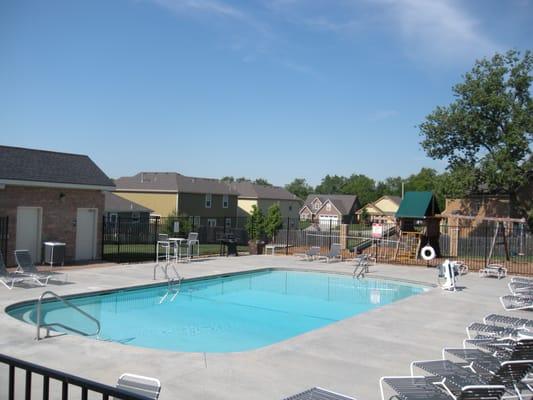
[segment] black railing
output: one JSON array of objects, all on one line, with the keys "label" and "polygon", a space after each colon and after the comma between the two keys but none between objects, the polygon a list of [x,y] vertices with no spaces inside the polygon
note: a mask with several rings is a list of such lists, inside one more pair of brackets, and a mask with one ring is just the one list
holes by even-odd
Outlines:
[{"label": "black railing", "polygon": [[[100,395],[102,400],[108,400],[112,398],[123,400],[149,400],[149,398],[144,396],[128,392],[106,385],[76,376],[41,366],[5,355],[0,354],[0,363],[8,366],[8,383],[6,387],[0,387],[0,398],[10,400],[21,398],[27,399],[36,398],[32,393],[41,395],[40,397],[44,400],[57,399],[66,400],[74,398],[83,400],[87,400],[89,396]],[[24,372],[25,379],[22,385],[17,385],[16,378],[18,369]],[[35,381],[33,379],[34,375],[40,376],[42,381],[42,386],[40,390],[36,389]],[[51,384],[55,381],[59,382],[60,387],[54,387],[57,391],[53,391]],[[24,395],[16,396],[20,388]],[[70,390],[74,387],[78,389],[76,391]]]},{"label": "black railing", "polygon": [[[275,245],[277,254],[301,253],[311,246],[319,246],[325,254],[333,243],[340,243],[343,250],[343,257],[350,258],[361,252],[372,253],[381,263],[396,263],[412,265],[428,265],[419,252],[431,240],[438,257],[429,264],[435,265],[447,258],[465,261],[472,270],[477,270],[490,263],[500,263],[507,267],[510,273],[533,275],[533,235],[524,224],[508,224],[497,229],[498,225],[489,222],[471,226],[453,226],[440,224],[431,238],[426,235],[427,228],[423,222],[413,224],[409,232],[400,230],[399,225],[395,223],[382,224],[379,239],[375,237],[371,223],[342,224],[340,219],[325,219],[314,221],[301,221],[297,218],[284,218],[273,238],[265,236],[259,239]],[[167,217],[142,221],[120,218],[114,221],[104,221],[103,257],[107,260],[119,262],[131,262],[155,259],[157,235],[163,233],[178,237],[187,237],[188,232],[197,232],[200,243],[200,255],[220,254],[221,242],[229,233],[239,246],[248,245],[249,231],[254,237],[257,230],[252,219],[245,217]],[[239,251],[254,252],[252,248],[245,249],[241,247]]]},{"label": "black railing", "polygon": [[8,231],[9,225],[8,227],[9,220],[7,216],[3,217],[0,217],[0,252],[3,256],[3,259],[7,261],[8,236]]}]

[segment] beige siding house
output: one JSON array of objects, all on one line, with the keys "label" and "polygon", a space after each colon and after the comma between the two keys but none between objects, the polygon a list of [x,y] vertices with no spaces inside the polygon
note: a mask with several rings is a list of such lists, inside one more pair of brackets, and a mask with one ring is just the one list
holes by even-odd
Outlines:
[{"label": "beige siding house", "polygon": [[238,193],[228,185],[216,179],[189,177],[173,172],[141,172],[131,177],[122,177],[115,180],[116,188],[115,194],[153,210],[153,215],[165,217],[172,213],[176,213],[182,216],[188,216],[198,221],[207,218],[216,220],[207,222],[213,225],[220,224],[219,219],[235,217],[237,213],[237,199]]},{"label": "beige siding house", "polygon": [[395,214],[398,210],[399,206],[401,202],[401,197],[397,196],[391,196],[385,195],[375,201],[364,206],[356,212],[357,220],[361,222],[361,216],[364,210],[366,210],[370,220],[369,222],[376,223],[390,224],[395,223]]},{"label": "beige siding house", "polygon": [[261,209],[265,215],[269,208],[274,204],[279,204],[283,218],[297,219],[299,215],[298,213],[302,202],[298,197],[281,187],[260,185],[249,182],[238,182],[230,184],[231,188],[238,192],[238,216],[245,217],[250,215],[252,211],[252,206],[254,205]]}]

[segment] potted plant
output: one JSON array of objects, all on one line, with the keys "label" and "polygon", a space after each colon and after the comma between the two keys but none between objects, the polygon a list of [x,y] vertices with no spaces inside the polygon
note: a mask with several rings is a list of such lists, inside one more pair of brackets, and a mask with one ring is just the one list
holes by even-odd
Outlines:
[{"label": "potted plant", "polygon": [[264,224],[264,216],[261,210],[256,205],[252,205],[252,212],[246,224],[246,229],[248,236],[249,254],[263,254],[265,233]]}]

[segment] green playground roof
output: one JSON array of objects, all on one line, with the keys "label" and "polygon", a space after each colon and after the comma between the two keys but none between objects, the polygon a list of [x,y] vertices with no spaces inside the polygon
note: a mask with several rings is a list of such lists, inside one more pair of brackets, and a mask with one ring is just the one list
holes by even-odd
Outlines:
[{"label": "green playground roof", "polygon": [[421,192],[406,192],[401,202],[398,210],[395,214],[396,218],[409,218],[422,219],[433,216],[440,213],[436,198],[432,192],[426,191]]}]

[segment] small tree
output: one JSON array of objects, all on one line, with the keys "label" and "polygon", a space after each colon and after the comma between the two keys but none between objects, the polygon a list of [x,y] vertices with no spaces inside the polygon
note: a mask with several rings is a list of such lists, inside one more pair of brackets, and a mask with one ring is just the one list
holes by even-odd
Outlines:
[{"label": "small tree", "polygon": [[361,211],[361,221],[359,221],[363,224],[368,223],[370,217],[366,207],[364,207]]},{"label": "small tree", "polygon": [[[191,229],[191,225],[187,217],[179,215],[176,211],[173,211],[167,215],[162,224],[161,231],[163,233],[169,234],[176,233],[181,233],[188,234]],[[179,232],[174,232],[174,223],[179,221]]]},{"label": "small tree", "polygon": [[265,231],[269,239],[273,240],[277,232],[282,228],[283,224],[280,206],[278,203],[273,203],[269,208],[266,216],[264,225],[265,227]]},{"label": "small tree", "polygon": [[265,232],[264,225],[265,227],[264,215],[261,209],[256,206],[257,205],[252,205],[252,212],[246,223],[246,229],[248,234],[249,240],[257,240],[262,238],[265,236]]}]

